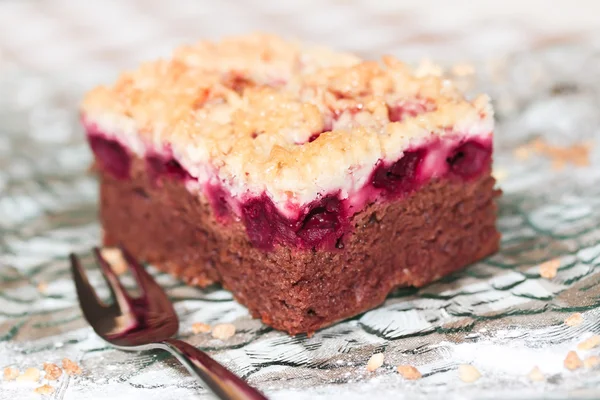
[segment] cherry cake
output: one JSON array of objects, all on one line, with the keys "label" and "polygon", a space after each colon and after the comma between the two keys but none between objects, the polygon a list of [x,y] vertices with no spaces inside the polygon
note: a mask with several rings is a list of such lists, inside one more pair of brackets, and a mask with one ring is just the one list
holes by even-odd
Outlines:
[{"label": "cherry cake", "polygon": [[100,181],[100,213],[105,245],[122,245],[138,258],[197,286],[220,283],[265,324],[292,334],[308,333],[380,305],[393,288],[407,286],[421,286],[496,252],[500,237],[495,227],[497,190],[491,173],[493,113],[488,96],[482,95],[468,100],[450,81],[410,67],[390,56],[368,62],[355,56],[262,34],[253,34],[176,48],[170,59],[145,63],[135,70],[123,73],[113,85],[94,87],[83,100],[82,117]]}]

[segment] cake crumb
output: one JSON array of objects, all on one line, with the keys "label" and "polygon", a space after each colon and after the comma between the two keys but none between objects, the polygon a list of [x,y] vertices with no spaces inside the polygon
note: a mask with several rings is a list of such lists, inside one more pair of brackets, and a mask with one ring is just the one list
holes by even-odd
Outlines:
[{"label": "cake crumb", "polygon": [[471,365],[463,364],[458,367],[459,377],[463,382],[470,383],[477,381],[481,376],[481,374],[478,370],[478,369]]},{"label": "cake crumb", "polygon": [[541,277],[548,279],[552,279],[552,278],[556,277],[558,268],[560,267],[560,259],[556,258],[545,262],[543,263],[539,266],[540,272]]},{"label": "cake crumb", "polygon": [[579,349],[577,350],[589,350],[596,347],[600,345],[600,337],[599,335],[595,335],[591,337],[578,344],[577,348]]},{"label": "cake crumb", "polygon": [[536,366],[529,372],[528,377],[529,379],[534,382],[540,382],[545,380],[545,378],[538,366]]},{"label": "cake crumb", "polygon": [[20,372],[18,369],[10,367],[6,367],[8,368],[4,368],[3,375],[3,379],[6,381],[10,381],[14,380],[19,376]]},{"label": "cake crumb", "polygon": [[228,323],[224,324],[218,324],[213,327],[212,332],[212,337],[218,339],[222,340],[226,340],[230,338],[235,335],[236,330],[235,325]]},{"label": "cake crumb", "polygon": [[44,378],[48,380],[56,380],[62,375],[62,371],[56,364],[52,363],[44,363],[43,365],[43,369],[45,372]]},{"label": "cake crumb", "polygon": [[81,368],[77,363],[73,361],[68,358],[64,358],[62,361],[62,367],[65,373],[69,375],[80,375],[82,372]]},{"label": "cake crumb", "polygon": [[564,365],[567,369],[571,370],[575,370],[581,368],[583,365],[582,361],[579,357],[575,351],[570,351],[567,355],[564,361]]},{"label": "cake crumb", "polygon": [[411,380],[417,380],[421,378],[422,376],[418,369],[413,366],[409,365],[399,365],[397,368],[398,373],[402,375],[404,379]]},{"label": "cake crumb", "polygon": [[570,316],[564,320],[565,324],[572,327],[580,325],[583,321],[583,317],[581,313],[575,313]]},{"label": "cake crumb", "polygon": [[367,363],[366,369],[370,372],[372,372],[376,370],[382,366],[384,361],[384,354],[382,353],[376,353],[371,356]]},{"label": "cake crumb", "polygon": [[127,263],[122,254],[120,248],[102,248],[101,253],[102,257],[107,261],[113,271],[117,275],[122,275],[127,271],[128,267]]},{"label": "cake crumb", "polygon": [[44,385],[39,387],[35,389],[35,393],[43,395],[49,395],[53,393],[54,393],[55,389],[51,386],[46,384]]},{"label": "cake crumb", "polygon": [[584,367],[588,369],[590,369],[600,365],[600,357],[596,356],[589,356],[583,360]]},{"label": "cake crumb", "polygon": [[16,381],[21,382],[25,382],[30,381],[35,382],[39,381],[40,377],[40,373],[39,369],[31,367],[32,368],[27,368],[23,373],[16,378]]},{"label": "cake crumb", "polygon": [[38,291],[39,292],[43,294],[47,293],[48,285],[45,281],[40,281],[37,285],[36,287]]},{"label": "cake crumb", "polygon": [[207,333],[211,331],[211,327],[210,325],[205,323],[198,322],[192,324],[192,332],[195,334],[203,333]]}]

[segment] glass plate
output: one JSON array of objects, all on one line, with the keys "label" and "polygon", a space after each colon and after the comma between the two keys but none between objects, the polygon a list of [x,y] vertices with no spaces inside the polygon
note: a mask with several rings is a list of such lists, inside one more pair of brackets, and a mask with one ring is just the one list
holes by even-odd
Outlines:
[{"label": "glass plate", "polygon": [[[528,147],[515,148],[542,136],[545,144],[567,147],[597,138],[600,125],[600,57],[590,48],[558,47],[536,52],[515,54],[496,66],[476,65],[478,75],[462,82],[469,91],[486,91],[492,95],[497,111],[495,174],[504,193],[499,202],[499,228],[503,234],[501,251],[486,260],[421,289],[399,289],[381,307],[316,333],[313,337],[292,337],[271,329],[250,318],[244,308],[232,300],[229,292],[214,287],[203,290],[192,288],[151,268],[158,281],[166,287],[182,320],[180,337],[210,352],[215,358],[275,399],[363,398],[374,394],[383,398],[471,398],[600,397],[599,368],[569,371],[562,365],[567,353],[592,334],[600,334],[600,151],[592,143],[588,166],[564,165]],[[0,76],[0,367],[15,366],[22,370],[69,357],[82,365],[83,375],[51,382],[57,399],[177,399],[188,396],[205,397],[208,392],[165,352],[127,353],[113,350],[97,337],[82,318],[77,305],[67,259],[69,251],[87,254],[85,260],[94,284],[103,285],[89,258],[89,249],[101,241],[97,217],[97,184],[87,171],[91,158],[78,123],[77,106],[83,89],[65,77],[45,77],[6,67]],[[207,334],[192,335],[191,323],[233,322],[238,334],[223,343]],[[0,398],[33,398],[33,384],[0,382]],[[483,377],[470,385],[459,380],[458,365],[473,364]],[[420,369],[423,379],[407,382],[395,370],[399,364],[410,364]],[[557,258],[561,263],[555,279],[541,278],[539,264]],[[366,372],[366,362],[376,351],[385,353],[385,364],[375,372]],[[531,382],[526,375],[537,365],[545,376],[545,382]],[[582,324],[568,327],[563,321],[577,311],[583,314]],[[578,352],[581,358],[599,354],[599,348]],[[581,162],[581,154],[571,160]]]}]

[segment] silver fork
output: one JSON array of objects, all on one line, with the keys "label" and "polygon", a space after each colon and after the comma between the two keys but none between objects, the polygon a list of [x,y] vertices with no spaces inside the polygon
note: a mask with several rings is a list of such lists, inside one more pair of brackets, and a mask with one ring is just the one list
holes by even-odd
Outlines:
[{"label": "silver fork", "polygon": [[139,287],[140,296],[134,298],[129,295],[106,260],[104,260],[98,248],[94,248],[94,253],[115,302],[109,305],[99,299],[78,259],[74,254],[70,254],[71,266],[81,309],[85,318],[99,336],[114,347],[127,351],[141,351],[153,349],[164,349],[174,355],[189,371],[203,382],[221,400],[267,400],[265,396],[203,352],[193,346],[182,341],[172,338],[178,331],[179,321],[172,304],[164,291],[136,260],[124,249],[120,249]]}]

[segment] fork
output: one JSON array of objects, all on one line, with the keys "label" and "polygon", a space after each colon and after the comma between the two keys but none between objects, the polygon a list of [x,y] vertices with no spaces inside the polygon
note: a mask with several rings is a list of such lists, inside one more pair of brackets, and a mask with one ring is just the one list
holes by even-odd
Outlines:
[{"label": "fork", "polygon": [[124,248],[120,249],[138,285],[140,293],[140,297],[131,297],[122,285],[109,264],[102,256],[99,248],[94,248],[94,253],[114,300],[114,304],[107,304],[99,299],[76,255],[70,254],[71,267],[81,310],[85,318],[99,336],[104,340],[118,349],[129,351],[141,351],[153,349],[167,350],[179,360],[189,371],[203,382],[221,400],[267,400],[265,396],[202,351],[183,341],[172,338],[178,331],[179,321],[172,304],[164,291],[151,276]]}]

